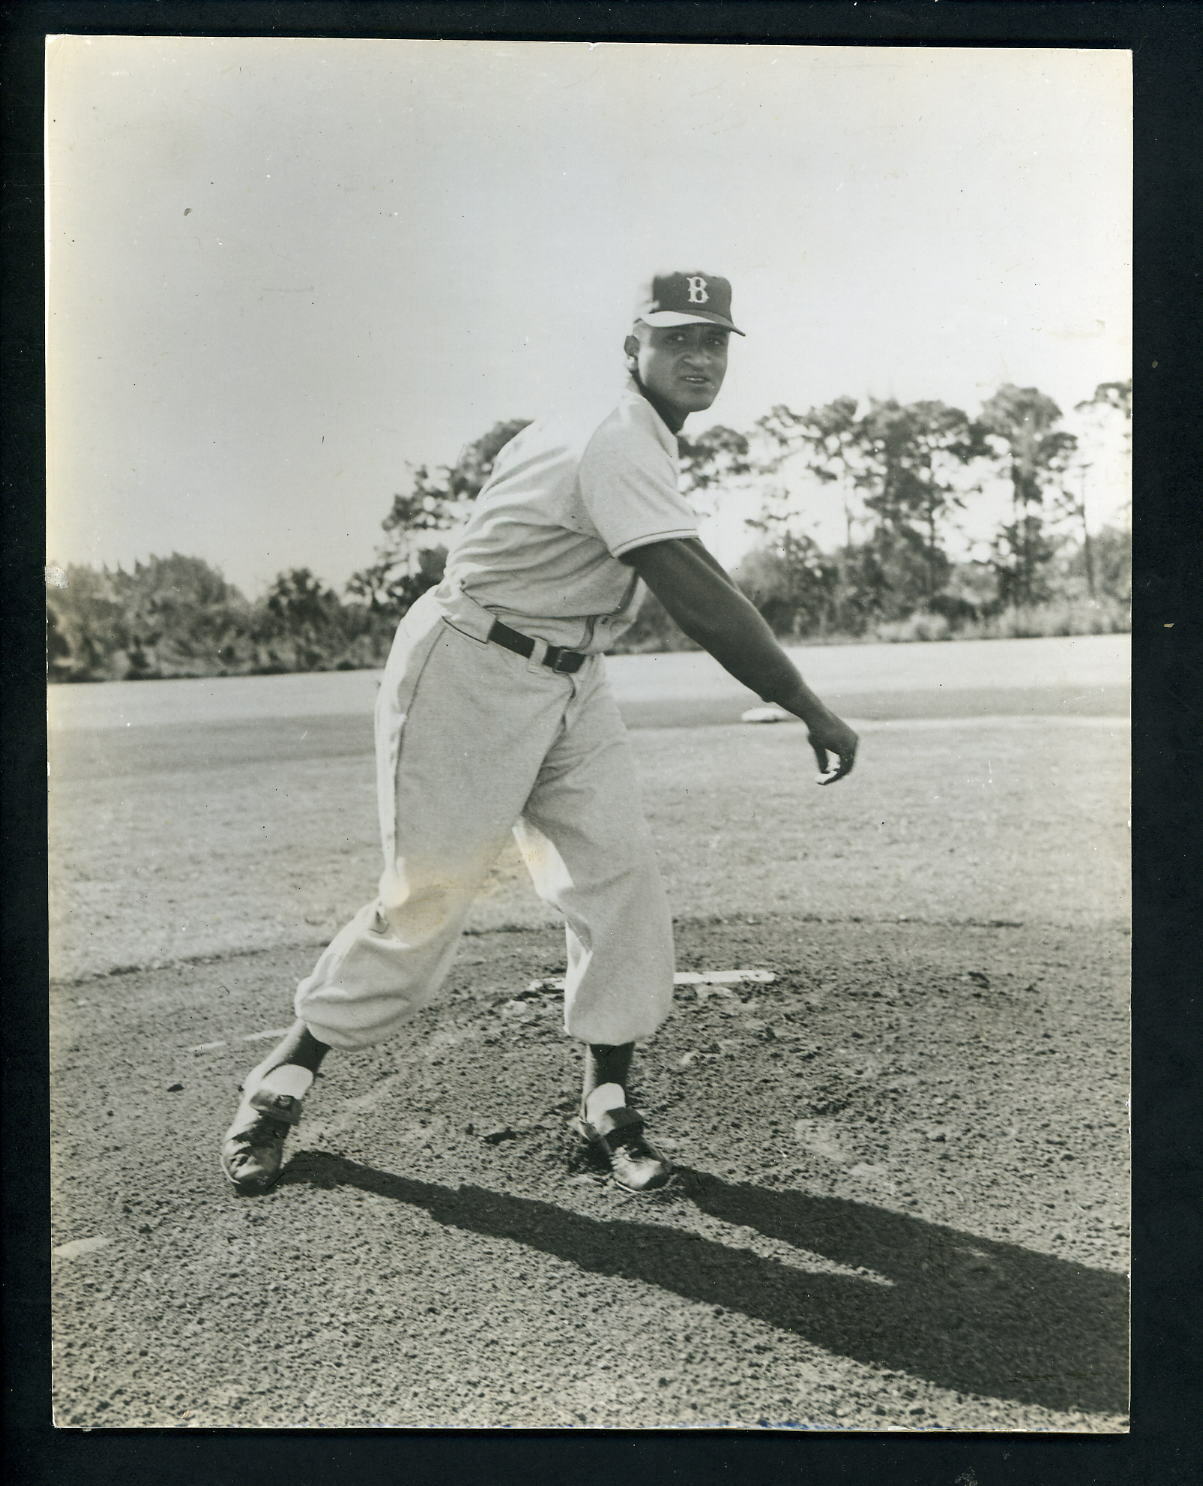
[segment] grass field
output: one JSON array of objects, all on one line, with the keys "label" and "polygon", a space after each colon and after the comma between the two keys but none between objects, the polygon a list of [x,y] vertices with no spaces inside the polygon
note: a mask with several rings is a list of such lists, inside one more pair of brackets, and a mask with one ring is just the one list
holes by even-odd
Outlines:
[{"label": "grass field", "polygon": [[[705,656],[623,657],[610,667],[634,735],[644,796],[676,914],[687,918],[771,910],[827,919],[1038,920],[1069,924],[1122,920],[1127,912],[1127,773],[1123,638],[847,647],[800,656],[815,684],[863,731],[861,762],[847,783],[820,791],[800,726],[742,726],[737,719],[750,698]],[[370,753],[373,673],[57,688],[52,697],[52,934],[55,974],[63,978],[325,938],[372,893],[379,866]],[[503,858],[471,921],[475,929],[550,923],[512,851]]]}]

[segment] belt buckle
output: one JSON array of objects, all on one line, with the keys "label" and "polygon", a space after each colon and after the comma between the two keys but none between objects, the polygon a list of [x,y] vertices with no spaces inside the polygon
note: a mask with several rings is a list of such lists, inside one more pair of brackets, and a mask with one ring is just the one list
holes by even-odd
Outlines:
[{"label": "belt buckle", "polygon": [[560,647],[548,647],[554,650],[554,658],[549,657],[548,663],[553,672],[560,674],[572,674],[579,663],[575,654]]}]

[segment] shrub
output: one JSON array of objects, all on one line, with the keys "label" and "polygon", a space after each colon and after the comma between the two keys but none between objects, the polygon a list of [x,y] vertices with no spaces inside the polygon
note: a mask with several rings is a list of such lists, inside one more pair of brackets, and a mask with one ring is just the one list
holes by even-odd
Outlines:
[{"label": "shrub", "polygon": [[1119,633],[1129,632],[1131,627],[1130,612],[1127,605],[1114,598],[1052,601],[1025,607],[1012,606],[978,622],[968,624],[958,631],[958,638],[1024,638]]},{"label": "shrub", "polygon": [[906,618],[890,621],[879,621],[874,627],[873,633],[876,640],[891,643],[923,641],[946,641],[953,637],[953,628],[948,618],[941,614],[924,611],[917,611]]}]

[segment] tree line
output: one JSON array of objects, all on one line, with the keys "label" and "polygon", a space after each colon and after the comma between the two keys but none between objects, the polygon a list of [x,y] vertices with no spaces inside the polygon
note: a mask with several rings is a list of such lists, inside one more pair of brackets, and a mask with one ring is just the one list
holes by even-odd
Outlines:
[{"label": "tree line", "polygon": [[[1059,622],[1099,628],[1126,627],[1130,587],[1129,533],[1116,525],[1090,530],[1085,496],[1086,480],[1126,468],[1131,418],[1130,383],[1103,383],[1076,410],[1087,439],[1066,429],[1056,403],[1037,389],[1003,385],[973,417],[943,402],[840,398],[800,414],[778,405],[746,432],[714,427],[681,448],[687,480],[703,493],[710,485],[748,486],[753,496],[749,525],[760,537],[734,575],[778,633],[795,637],[910,638],[933,634],[1026,632]],[[960,531],[961,517],[983,500],[1006,511],[987,539],[968,548]],[[826,500],[842,538],[823,549],[808,529],[807,517]]]},{"label": "tree line", "polygon": [[[792,640],[1079,632],[1126,628],[1131,585],[1129,535],[1122,526],[1089,527],[1086,484],[1127,458],[1131,416],[1130,382],[1102,383],[1076,410],[1084,439],[1067,429],[1057,404],[1037,389],[1004,385],[973,415],[938,401],[857,400],[846,396],[799,413],[779,404],[746,431],[717,426],[679,440],[683,487],[702,512],[720,495],[738,499],[755,540],[734,575],[777,633]],[[408,489],[393,496],[372,561],[350,576],[341,595],[303,567],[281,572],[262,596],[250,601],[211,564],[179,553],[115,568],[78,565],[48,569],[48,663],[51,680],[127,679],[360,668],[382,665],[399,615],[441,578],[448,536],[488,478],[499,451],[529,420],[498,422],[464,449],[453,465],[413,469]],[[623,649],[663,649],[689,645],[659,604],[649,598]],[[959,527],[962,513],[1002,492],[1005,514],[986,539],[967,550]],[[823,546],[813,533],[813,518],[825,505],[840,535]]]}]

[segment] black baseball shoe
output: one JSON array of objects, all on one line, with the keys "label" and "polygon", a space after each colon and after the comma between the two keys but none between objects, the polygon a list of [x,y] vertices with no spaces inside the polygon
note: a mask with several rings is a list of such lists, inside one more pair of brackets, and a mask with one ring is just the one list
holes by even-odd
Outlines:
[{"label": "black baseball shoe", "polygon": [[268,1079],[258,1080],[257,1071],[247,1079],[244,1095],[234,1120],[225,1136],[221,1151],[221,1165],[226,1178],[240,1195],[261,1195],[275,1185],[283,1169],[285,1139],[301,1119],[303,1099],[272,1088]]},{"label": "black baseball shoe", "polygon": [[572,1123],[572,1127],[589,1145],[592,1151],[609,1166],[615,1184],[633,1194],[663,1188],[675,1174],[673,1164],[645,1139],[643,1117],[631,1107],[623,1106],[599,1114],[591,1121],[582,1113]]}]

